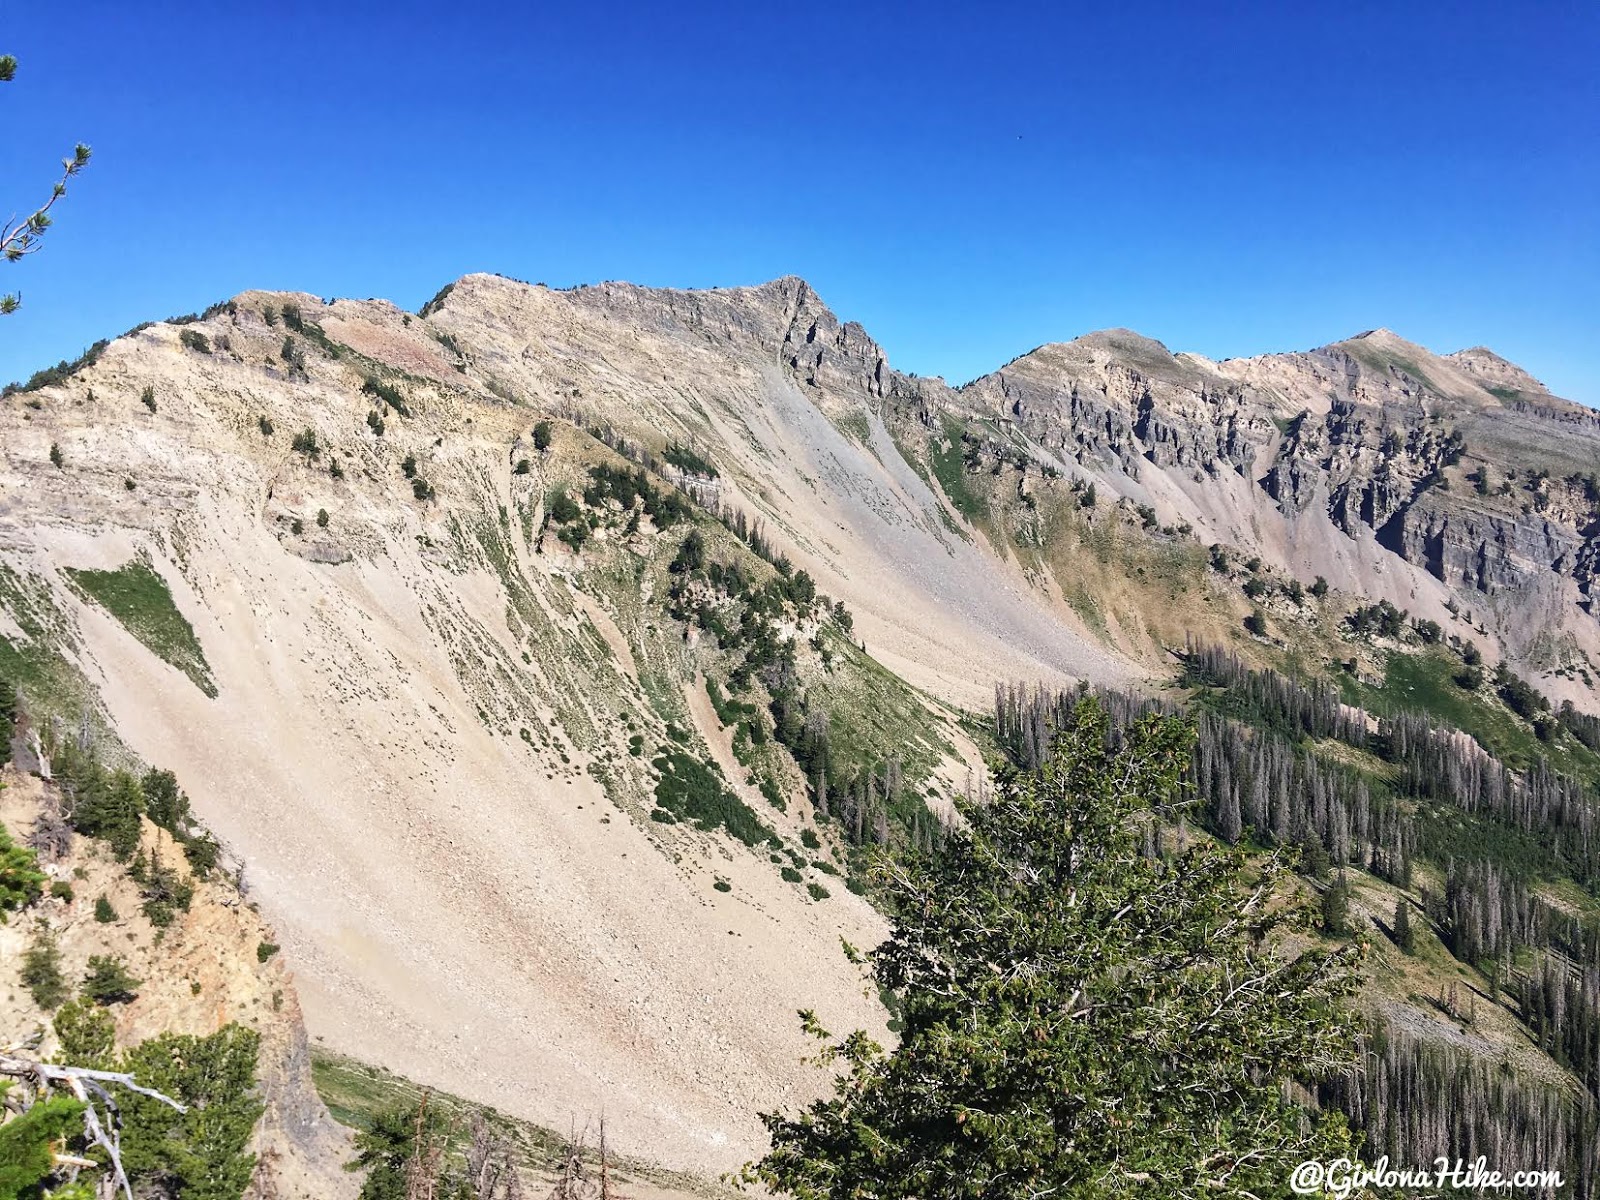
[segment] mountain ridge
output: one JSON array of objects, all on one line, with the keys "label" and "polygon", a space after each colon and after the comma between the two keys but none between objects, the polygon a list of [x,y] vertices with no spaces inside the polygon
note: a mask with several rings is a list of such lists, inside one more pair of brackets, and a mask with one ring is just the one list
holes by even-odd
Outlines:
[{"label": "mountain ridge", "polygon": [[[980,786],[985,712],[999,684],[1160,689],[1191,634],[1280,665],[1296,654],[1381,677],[1381,652],[1348,641],[1349,621],[1383,603],[1527,677],[1531,688],[1594,712],[1600,631],[1587,604],[1600,559],[1600,485],[1588,487],[1600,429],[1556,408],[1497,399],[1459,368],[1391,341],[1213,365],[1118,330],[1039,348],[962,387],[894,370],[881,346],[794,276],[747,288],[688,291],[605,284],[563,292],[478,273],[452,283],[415,315],[386,302],[247,291],[193,319],[149,325],[0,403],[0,576],[6,656],[57,655],[130,754],[177,769],[202,819],[242,856],[298,975],[309,1026],[328,1046],[561,1128],[575,1109],[615,1113],[620,1145],[680,1167],[725,1170],[757,1144],[759,1104],[816,1090],[788,1015],[810,1005],[833,1027],[880,1027],[886,1018],[836,947],[871,944],[882,920],[834,876],[883,828]],[[216,682],[210,698],[72,580],[139,562],[164,579]],[[676,755],[717,765],[718,788],[779,838],[763,850],[674,815]],[[784,614],[758,637],[727,612],[745,601],[681,584],[686,521],[743,587],[777,588]],[[854,826],[818,811],[815,782],[777,732],[804,758],[807,737],[832,729]],[[739,671],[750,640],[791,651],[794,667]],[[661,520],[617,499],[615,479],[638,470]],[[29,635],[19,596],[39,597],[57,616]]]},{"label": "mountain ridge", "polygon": [[[1107,327],[1041,343],[965,383],[952,386],[941,375],[899,371],[904,377],[943,384],[959,390],[1041,350],[1078,345],[1106,345],[1114,348],[1117,342],[1144,350],[1152,349],[1169,358],[1198,360],[1214,368],[1221,364],[1279,359],[1295,355],[1313,355],[1338,349],[1350,343],[1369,342],[1391,349],[1418,351],[1439,360],[1478,364],[1469,370],[1492,374],[1498,371],[1518,381],[1519,387],[1560,400],[1524,368],[1483,345],[1445,353],[1436,352],[1385,327],[1375,327],[1304,350],[1281,350],[1215,359],[1192,351],[1172,350],[1160,339],[1127,327]],[[764,298],[776,295],[822,318],[841,330],[847,328],[863,336],[887,360],[887,351],[859,321],[844,320],[803,276],[788,274],[761,283],[684,288],[637,284],[623,280],[610,280],[555,289],[490,272],[472,272],[447,285],[446,292],[464,280],[478,276],[569,295],[591,292],[666,297]],[[1566,401],[1587,409],[1579,401]]]}]

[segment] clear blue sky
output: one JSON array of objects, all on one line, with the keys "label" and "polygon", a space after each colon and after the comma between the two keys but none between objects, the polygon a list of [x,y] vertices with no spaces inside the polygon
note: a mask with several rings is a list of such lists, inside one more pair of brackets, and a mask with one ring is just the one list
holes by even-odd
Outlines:
[{"label": "clear blue sky", "polygon": [[10,24],[4,47],[22,62],[16,82],[1,88],[5,205],[30,208],[75,139],[93,144],[95,161],[64,202],[45,251],[0,275],[25,308],[0,324],[0,379],[19,377],[142,320],[189,311],[252,286],[391,299],[414,308],[450,279],[481,269],[559,285],[619,278],[655,285],[710,286],[802,274],[842,316],[862,321],[900,368],[966,380],[1040,343],[1120,324],[1215,358],[1313,346],[1382,324],[1442,352],[1486,342],[1574,398],[1600,403],[1600,6],[1593,4],[1285,4],[1003,5],[525,4],[384,2],[92,3],[52,0]]}]

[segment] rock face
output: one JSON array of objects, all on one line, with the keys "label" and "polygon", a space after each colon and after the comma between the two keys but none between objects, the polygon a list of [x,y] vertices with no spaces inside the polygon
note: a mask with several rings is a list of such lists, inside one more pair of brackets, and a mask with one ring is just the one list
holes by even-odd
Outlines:
[{"label": "rock face", "polygon": [[[647,818],[650,775],[628,735],[667,736],[662,710],[684,705],[698,654],[633,570],[597,571],[595,554],[536,548],[546,502],[600,445],[690,443],[719,469],[702,493],[759,521],[773,544],[847,607],[873,660],[924,691],[944,731],[942,778],[960,781],[976,756],[938,701],[982,711],[998,682],[1091,679],[1135,688],[1163,663],[1119,652],[1102,632],[1151,615],[1116,611],[1099,627],[1072,600],[1072,562],[1050,557],[1041,523],[1007,543],[965,519],[947,471],[962,436],[1025,465],[1007,502],[1026,517],[1045,470],[1146,510],[1183,543],[1227,542],[1306,580],[1396,603],[1531,669],[1600,654],[1600,629],[1587,607],[1600,553],[1600,421],[1482,349],[1441,358],[1381,330],[1310,352],[1214,363],[1119,329],[1040,348],[961,388],[896,372],[861,326],[839,320],[801,279],[694,293],[609,284],[563,292],[473,274],[412,315],[386,303],[247,292],[190,327],[212,347],[200,353],[162,323],[118,339],[75,376],[0,400],[0,637],[19,647],[54,636],[132,752],[178,772],[200,815],[239,854],[296,970],[311,1032],[338,1049],[558,1127],[604,1109],[618,1145],[677,1167],[734,1168],[761,1144],[755,1113],[816,1091],[792,1011],[812,1006],[831,1028],[882,1027],[837,943],[871,944],[882,921],[844,888],[823,904],[780,880],[768,861],[721,836],[675,842]],[[210,698],[71,586],[68,569],[113,569],[135,559],[161,574],[205,655],[218,694]],[[1573,679],[1538,678],[1591,710],[1595,698]],[[540,417],[557,427],[548,451],[531,438]],[[673,719],[709,723],[701,696]],[[770,817],[798,838],[804,812]]]},{"label": "rock face", "polygon": [[[1023,437],[1047,461],[1197,527],[1203,538],[1237,545],[1283,566],[1448,622],[1454,611],[1470,612],[1500,643],[1497,649],[1536,671],[1544,667],[1552,638],[1582,657],[1600,652],[1600,631],[1588,614],[1600,533],[1600,414],[1553,396],[1523,370],[1480,347],[1441,358],[1381,329],[1315,351],[1212,363],[1121,329],[1045,346],[935,402],[962,416],[991,420]],[[1535,629],[1524,619],[1526,602],[1535,602],[1555,623]],[[1583,705],[1594,702],[1554,680],[1551,688]],[[1388,569],[1388,588],[1372,577]]]}]

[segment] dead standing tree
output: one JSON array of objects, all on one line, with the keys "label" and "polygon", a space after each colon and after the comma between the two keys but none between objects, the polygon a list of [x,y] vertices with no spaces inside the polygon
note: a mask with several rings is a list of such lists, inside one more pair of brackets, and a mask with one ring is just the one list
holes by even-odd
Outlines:
[{"label": "dead standing tree", "polygon": [[554,1165],[555,1183],[550,1193],[550,1200],[627,1200],[612,1183],[604,1117],[599,1122],[598,1163],[592,1166],[588,1160],[587,1129],[570,1136],[562,1149],[560,1157]]},{"label": "dead standing tree", "polygon": [[472,1200],[523,1200],[524,1195],[521,1177],[516,1166],[513,1149],[509,1142],[494,1130],[482,1113],[474,1113],[471,1127],[471,1139],[466,1154],[467,1180]]}]

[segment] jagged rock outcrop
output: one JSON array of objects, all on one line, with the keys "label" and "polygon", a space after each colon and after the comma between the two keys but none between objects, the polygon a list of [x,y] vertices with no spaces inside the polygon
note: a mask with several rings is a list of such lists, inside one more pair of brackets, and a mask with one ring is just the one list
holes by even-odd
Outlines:
[{"label": "jagged rock outcrop", "polygon": [[1125,330],[1113,330],[1039,348],[961,389],[959,400],[973,411],[990,413],[1012,423],[1034,443],[1085,467],[1113,466],[1136,479],[1145,460],[1160,467],[1212,473],[1224,468],[1248,476],[1259,452],[1275,432],[1269,413],[1249,404],[1241,388],[1193,361],[1175,357],[1161,344]]}]

